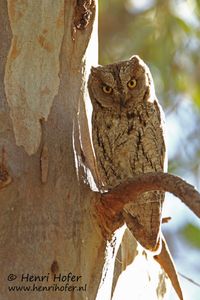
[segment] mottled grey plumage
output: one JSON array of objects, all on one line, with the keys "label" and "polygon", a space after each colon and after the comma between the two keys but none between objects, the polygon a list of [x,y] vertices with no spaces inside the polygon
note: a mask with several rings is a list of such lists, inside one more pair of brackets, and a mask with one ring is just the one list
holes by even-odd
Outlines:
[{"label": "mottled grey plumage", "polygon": [[[92,126],[92,135],[97,164],[102,186],[106,189],[112,188],[129,178],[133,178],[135,174],[157,171],[162,171],[164,168],[165,152],[165,144],[163,135],[161,109],[155,96],[154,88],[152,78],[149,69],[141,59],[137,56],[133,56],[130,60],[117,63],[110,65],[92,68],[88,83],[88,87],[93,107]],[[135,201],[125,206],[123,214],[127,225],[139,243],[148,249],[153,250],[158,248],[162,205],[164,198],[164,193],[155,191],[144,193]]]}]

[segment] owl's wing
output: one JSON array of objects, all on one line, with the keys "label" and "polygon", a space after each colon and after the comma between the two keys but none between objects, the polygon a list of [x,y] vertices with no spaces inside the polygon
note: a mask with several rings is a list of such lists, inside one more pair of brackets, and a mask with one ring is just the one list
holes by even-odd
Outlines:
[{"label": "owl's wing", "polygon": [[[154,251],[158,249],[160,242],[160,230],[162,206],[164,199],[164,192],[153,191],[151,192],[146,192],[130,203],[125,206],[123,214],[126,224],[138,242],[145,248]],[[139,138],[137,148],[137,152],[131,159],[131,163],[133,166],[133,170],[136,174],[157,171],[164,171],[166,155],[166,151],[163,127],[163,121],[160,108],[158,105],[157,101],[154,101],[153,110],[152,108],[147,112],[148,118],[145,126],[143,125],[139,126]]]},{"label": "owl's wing", "polygon": [[157,129],[157,133],[159,137],[160,143],[160,151],[162,171],[167,172],[168,166],[167,146],[166,143],[166,136],[165,121],[165,117],[164,112],[161,106],[158,102],[159,101],[155,101],[154,104],[156,112],[156,114],[160,124]]}]

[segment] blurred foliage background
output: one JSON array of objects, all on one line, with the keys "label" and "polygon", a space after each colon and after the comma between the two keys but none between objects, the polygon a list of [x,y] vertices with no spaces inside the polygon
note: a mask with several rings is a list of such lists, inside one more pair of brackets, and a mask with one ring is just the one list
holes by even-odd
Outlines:
[{"label": "blurred foliage background", "polygon": [[[137,53],[148,65],[153,75],[157,97],[164,110],[166,117],[169,171],[186,179],[200,189],[200,62],[200,0],[99,0],[99,40],[100,64],[107,64],[126,59]],[[200,282],[200,229],[199,220],[172,196],[168,196],[166,201],[171,202],[166,209],[166,213],[170,213],[174,220],[169,226],[165,225],[164,230],[178,270],[188,276]],[[200,289],[184,281],[185,289],[189,289],[188,299],[200,299]]]}]

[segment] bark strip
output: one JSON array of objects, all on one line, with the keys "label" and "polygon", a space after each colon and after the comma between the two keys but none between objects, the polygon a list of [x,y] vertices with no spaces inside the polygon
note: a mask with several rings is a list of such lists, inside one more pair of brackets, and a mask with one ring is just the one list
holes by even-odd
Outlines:
[{"label": "bark strip", "polygon": [[183,296],[179,280],[177,272],[172,258],[170,252],[168,248],[165,240],[163,236],[162,238],[162,246],[161,251],[158,255],[154,256],[154,258],[160,265],[164,270],[168,276],[180,300],[184,300]]}]

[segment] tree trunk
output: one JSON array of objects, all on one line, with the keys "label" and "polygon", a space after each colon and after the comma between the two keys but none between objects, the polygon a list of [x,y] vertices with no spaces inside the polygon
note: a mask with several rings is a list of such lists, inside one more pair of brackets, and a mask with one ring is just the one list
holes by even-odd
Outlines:
[{"label": "tree trunk", "polygon": [[[87,97],[87,79],[90,66],[97,63],[97,32],[95,17],[96,5],[93,0],[78,1],[70,0],[36,0],[32,1],[10,0],[0,0],[0,76],[1,80],[0,91],[0,135],[1,167],[12,181],[0,190],[1,209],[0,228],[0,255],[1,283],[0,300],[37,299],[70,299],[107,300],[111,299],[112,277],[116,256],[124,230],[122,227],[107,241],[101,232],[96,215],[94,205],[96,193],[91,190],[91,175],[85,164],[89,167],[97,181],[95,163],[90,140],[85,109],[89,104]],[[122,246],[123,269],[130,265],[132,272],[140,276],[129,279],[129,298],[123,294],[123,299],[161,299],[165,292],[165,275],[154,261],[139,248],[135,241],[131,250],[124,242]],[[115,277],[116,290],[113,299],[122,299],[117,292],[127,279],[129,272],[123,272],[118,282],[119,269]],[[148,284],[149,289],[144,292],[144,287]],[[144,294],[151,289],[153,294]],[[21,286],[21,291],[13,290]],[[24,286],[31,290],[24,291]]]}]

